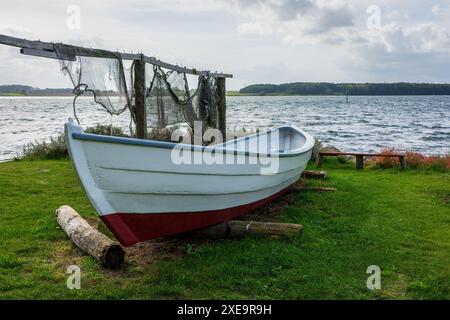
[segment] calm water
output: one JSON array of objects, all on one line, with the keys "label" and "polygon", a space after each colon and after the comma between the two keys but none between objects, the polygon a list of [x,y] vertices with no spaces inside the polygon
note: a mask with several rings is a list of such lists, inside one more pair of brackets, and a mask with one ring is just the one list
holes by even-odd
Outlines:
[{"label": "calm water", "polygon": [[[350,103],[346,105],[344,97],[313,97],[228,97],[227,121],[230,128],[266,128],[280,125],[293,124],[306,130],[325,144],[334,146],[347,151],[375,151],[387,146],[402,149],[411,149],[429,154],[445,154],[450,152],[450,96],[432,96],[350,97]],[[66,119],[72,116],[72,97],[0,97],[0,160],[12,159],[23,145],[34,140],[45,140],[63,131],[63,125]],[[83,126],[90,126],[99,123],[112,124],[128,129],[130,119],[127,114],[112,119],[104,110],[93,102],[91,98],[81,98],[78,103],[77,112]]]}]

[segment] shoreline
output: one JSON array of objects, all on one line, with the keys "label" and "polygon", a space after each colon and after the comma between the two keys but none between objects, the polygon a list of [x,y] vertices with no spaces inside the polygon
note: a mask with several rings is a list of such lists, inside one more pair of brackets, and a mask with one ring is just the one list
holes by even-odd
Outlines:
[{"label": "shoreline", "polygon": [[[346,95],[332,94],[269,94],[265,94],[227,93],[226,96],[229,97],[346,97]],[[11,94],[0,94],[0,98],[43,98],[41,99],[49,98],[74,98],[74,94],[60,95],[33,95]],[[399,97],[406,96],[404,97],[419,96],[424,96],[433,97],[440,96],[438,97],[446,96],[450,96],[450,94],[393,94],[365,95],[362,94],[358,95],[349,95],[349,97]],[[80,96],[79,98],[93,98],[89,95],[84,96]]]},{"label": "shoreline", "polygon": [[[232,97],[290,97],[294,96],[305,97],[311,96],[312,97],[346,97],[346,95],[332,94],[242,94],[238,93],[236,94],[227,94],[227,96]],[[349,97],[384,97],[405,96],[409,97],[412,96],[450,96],[450,94],[394,94],[364,95],[349,95]]]}]

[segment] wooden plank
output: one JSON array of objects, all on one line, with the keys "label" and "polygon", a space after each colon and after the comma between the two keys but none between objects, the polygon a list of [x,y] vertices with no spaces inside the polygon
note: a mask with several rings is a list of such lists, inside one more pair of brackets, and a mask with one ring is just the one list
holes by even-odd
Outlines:
[{"label": "wooden plank", "polygon": [[327,175],[325,171],[320,171],[304,170],[302,174],[302,177],[312,179],[324,179],[328,176]]},{"label": "wooden plank", "polygon": [[31,41],[29,40],[12,37],[0,34],[0,44],[1,44],[18,47],[26,48],[30,48],[44,50],[53,50],[53,47],[54,48],[52,44],[39,41]]},{"label": "wooden plank", "polygon": [[60,60],[72,61],[76,61],[76,56],[64,55],[58,55],[56,52],[52,51],[36,49],[23,48],[19,50],[21,54],[40,57],[48,58]]},{"label": "wooden plank", "polygon": [[324,156],[346,156],[344,155],[353,156],[366,156],[377,157],[375,156],[384,157],[401,157],[405,155],[401,154],[388,154],[378,153],[380,154],[374,153],[366,153],[348,152],[320,152],[319,155]]},{"label": "wooden plank", "polygon": [[142,60],[135,60],[134,65],[134,80],[135,102],[135,113],[136,135],[137,139],[145,139],[147,136],[147,127],[146,106],[145,102],[146,100],[146,96],[145,91],[146,91],[145,68],[145,62]]},{"label": "wooden plank", "polygon": [[207,77],[208,75],[213,77],[224,78],[231,78],[234,76],[230,74],[217,73],[213,73],[208,71],[200,71],[195,69],[191,69],[184,67],[167,63],[157,59],[153,57],[144,56],[144,60],[148,63],[150,63],[159,66],[159,67],[168,69],[173,70],[180,73],[184,73],[196,75],[201,75]]},{"label": "wooden plank", "polygon": [[295,192],[308,191],[327,192],[332,192],[337,191],[337,189],[332,187],[319,187],[301,186],[292,186],[290,190],[289,191]]},{"label": "wooden plank", "polygon": [[288,237],[300,235],[303,231],[304,227],[299,224],[281,223],[265,222],[245,221],[234,220],[219,224],[192,232],[192,235],[204,238],[239,238],[247,235],[268,236],[281,236]]},{"label": "wooden plank", "polygon": [[200,71],[167,63],[154,58],[139,54],[135,54],[115,52],[100,49],[86,48],[78,46],[74,46],[61,43],[54,44],[56,43],[37,41],[32,41],[8,36],[0,34],[0,44],[12,46],[26,49],[45,50],[53,51],[56,44],[60,50],[67,55],[71,55],[91,57],[101,57],[110,58],[111,55],[120,57],[124,60],[139,60],[142,56],[146,62],[165,68],[183,73],[207,76],[209,75],[215,77],[230,78],[234,77],[230,74],[216,73],[211,73],[208,71]]}]

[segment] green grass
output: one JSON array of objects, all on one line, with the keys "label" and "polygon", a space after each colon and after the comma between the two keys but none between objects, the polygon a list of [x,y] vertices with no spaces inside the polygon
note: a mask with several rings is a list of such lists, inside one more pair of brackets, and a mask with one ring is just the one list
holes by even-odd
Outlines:
[{"label": "green grass", "polygon": [[0,93],[0,96],[8,96],[6,97],[11,96],[25,96],[25,94],[21,93]]},{"label": "green grass", "polygon": [[[45,161],[17,161],[0,164],[0,298],[77,299],[193,298],[326,299],[450,299],[450,174],[409,170],[401,172],[396,169],[383,170],[369,169],[357,171],[347,165],[325,164],[329,177],[325,182],[307,182],[336,187],[338,191],[330,193],[303,192],[294,196],[294,202],[284,208],[278,217],[279,221],[304,224],[305,230],[301,238],[275,239],[248,237],[240,240],[204,241],[178,240],[178,254],[172,255],[160,248],[156,253],[135,254],[119,271],[104,270],[92,259],[73,246],[55,222],[55,209],[64,203],[70,205],[94,222],[95,214],[84,194],[68,160],[50,160]],[[80,265],[82,274],[81,290],[67,290],[65,269],[72,264]],[[371,292],[366,287],[368,265],[379,265],[382,271],[382,290]]]}]

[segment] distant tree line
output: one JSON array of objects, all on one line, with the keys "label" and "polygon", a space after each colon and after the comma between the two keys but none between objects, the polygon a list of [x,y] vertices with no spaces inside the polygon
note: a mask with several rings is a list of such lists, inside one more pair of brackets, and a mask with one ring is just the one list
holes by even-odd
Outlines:
[{"label": "distant tree line", "polygon": [[66,88],[50,88],[42,89],[24,85],[2,85],[0,88],[0,94],[16,94],[20,95],[39,96],[62,95],[72,95],[72,89]]},{"label": "distant tree line", "polygon": [[450,95],[450,84],[414,83],[338,83],[316,82],[298,82],[296,83],[289,83],[277,85],[273,84],[257,84],[248,86],[240,90],[240,94],[259,95],[343,95],[347,94],[354,95]]}]

